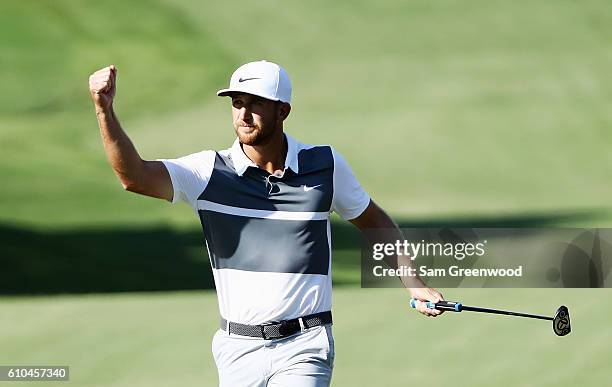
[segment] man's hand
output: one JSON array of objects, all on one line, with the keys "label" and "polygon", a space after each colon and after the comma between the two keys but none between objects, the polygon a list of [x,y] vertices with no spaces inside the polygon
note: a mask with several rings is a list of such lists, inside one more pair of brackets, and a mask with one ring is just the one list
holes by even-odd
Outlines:
[{"label": "man's hand", "polygon": [[116,88],[116,80],[117,70],[114,64],[94,72],[89,78],[89,89],[96,108],[107,109],[111,107],[114,99]]},{"label": "man's hand", "polygon": [[412,297],[418,301],[416,304],[416,309],[421,313],[427,316],[436,317],[444,312],[436,309],[430,309],[426,307],[426,302],[430,301],[435,303],[444,300],[443,296],[441,293],[434,289],[426,287],[415,287],[408,289]]}]

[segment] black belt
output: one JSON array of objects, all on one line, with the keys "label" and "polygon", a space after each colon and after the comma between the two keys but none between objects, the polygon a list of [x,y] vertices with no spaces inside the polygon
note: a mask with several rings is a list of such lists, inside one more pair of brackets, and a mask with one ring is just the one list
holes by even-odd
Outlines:
[{"label": "black belt", "polygon": [[325,312],[317,313],[294,319],[260,325],[250,325],[232,322],[221,318],[220,325],[221,329],[225,330],[232,334],[268,339],[274,339],[286,337],[294,334],[303,330],[322,325],[332,323],[332,315],[330,310]]}]

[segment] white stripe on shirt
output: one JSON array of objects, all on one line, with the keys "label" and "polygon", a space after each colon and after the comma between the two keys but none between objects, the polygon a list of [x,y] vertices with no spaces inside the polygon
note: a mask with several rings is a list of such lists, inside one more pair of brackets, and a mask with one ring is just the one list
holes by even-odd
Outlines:
[{"label": "white stripe on shirt", "polygon": [[291,220],[301,221],[302,220],[326,220],[329,216],[329,212],[309,212],[261,210],[229,206],[205,200],[198,200],[197,202],[198,210],[207,210],[225,214],[235,215],[245,217],[268,219]]}]

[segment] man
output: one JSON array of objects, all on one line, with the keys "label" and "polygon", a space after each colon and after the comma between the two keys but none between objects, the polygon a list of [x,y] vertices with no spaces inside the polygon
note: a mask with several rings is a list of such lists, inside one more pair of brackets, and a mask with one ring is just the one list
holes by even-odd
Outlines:
[{"label": "man", "polygon": [[[177,159],[152,161],[142,160],[132,143],[121,127],[113,111],[117,72],[113,65],[95,72],[90,78],[90,88],[106,153],[113,169],[126,190],[174,202],[181,200],[189,203],[198,214],[202,224],[215,280],[222,325],[213,338],[213,352],[221,386],[329,386],[333,367],[334,346],[331,328],[331,258],[330,213],[334,211],[361,229],[392,229],[400,236],[396,225],[383,210],[374,203],[359,184],[345,160],[331,146],[313,146],[300,143],[284,132],[283,125],[291,110],[291,84],[287,74],[278,64],[260,61],[248,63],[238,68],[231,77],[229,88],[216,93],[231,98],[233,123],[237,138],[230,148],[219,152],[203,151]],[[411,296],[419,300],[440,301],[443,295],[413,279],[411,283],[405,282]],[[423,302],[416,308],[427,316],[437,316],[441,311],[426,308]]]}]

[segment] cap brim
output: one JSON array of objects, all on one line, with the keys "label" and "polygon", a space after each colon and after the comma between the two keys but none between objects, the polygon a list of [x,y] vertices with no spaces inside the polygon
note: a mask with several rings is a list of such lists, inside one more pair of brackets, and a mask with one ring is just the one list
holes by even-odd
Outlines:
[{"label": "cap brim", "polygon": [[223,97],[225,96],[229,96],[231,93],[238,92],[237,90],[229,89],[222,89],[217,92],[217,96]]},{"label": "cap brim", "polygon": [[257,96],[273,101],[280,101],[280,99],[271,97],[262,93],[255,93],[251,90],[247,90],[237,89],[227,88],[229,89],[225,89],[219,90],[216,95],[222,97],[229,96],[233,93],[242,93],[249,94]]}]

